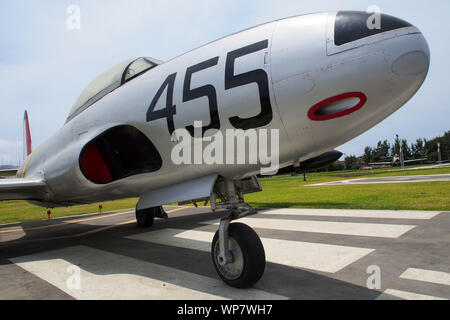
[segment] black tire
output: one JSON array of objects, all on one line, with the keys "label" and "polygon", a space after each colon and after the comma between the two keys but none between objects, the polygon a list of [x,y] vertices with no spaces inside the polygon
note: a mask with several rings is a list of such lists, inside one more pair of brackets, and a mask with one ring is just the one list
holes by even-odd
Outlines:
[{"label": "black tire", "polygon": [[162,219],[166,219],[168,218],[167,214],[162,206],[158,206],[160,207],[154,207],[154,217]]},{"label": "black tire", "polygon": [[156,209],[160,208],[158,207],[154,208],[150,208],[138,210],[135,211],[136,219],[138,227],[144,228],[148,228],[152,226],[154,221],[155,215],[155,209]]},{"label": "black tire", "polygon": [[234,240],[241,251],[243,259],[243,268],[238,278],[231,279],[224,274],[221,270],[222,267],[218,264],[217,257],[219,245],[218,237],[218,231],[216,232],[212,242],[211,253],[214,266],[221,279],[230,286],[238,288],[246,288],[250,287],[260,279],[264,272],[266,262],[264,248],[259,237],[253,229],[246,225],[241,223],[233,223],[229,225],[228,233],[229,233],[230,242]]}]

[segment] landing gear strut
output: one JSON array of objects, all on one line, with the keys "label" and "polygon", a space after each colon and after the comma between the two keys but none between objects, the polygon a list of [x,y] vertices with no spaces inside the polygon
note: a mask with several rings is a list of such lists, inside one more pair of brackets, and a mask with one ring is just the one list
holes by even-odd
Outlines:
[{"label": "landing gear strut", "polygon": [[139,211],[136,207],[135,213],[138,226],[139,227],[144,228],[148,228],[152,226],[154,221],[155,217],[167,219],[167,215],[164,210],[162,206],[157,206],[159,207],[155,207],[143,209],[139,209]]},{"label": "landing gear strut", "polygon": [[[241,223],[230,223],[234,220],[252,213],[256,213],[256,210],[245,203],[241,193],[236,194],[236,187],[233,181],[229,180],[224,180],[222,186],[222,191],[216,189],[211,198],[211,205],[213,209],[220,207],[228,209],[229,213],[226,217],[222,218],[218,229],[214,236],[211,248],[212,259],[215,269],[223,281],[232,287],[243,288],[250,287],[262,277],[265,267],[265,252],[261,241],[259,237],[253,229],[246,225]],[[216,203],[217,195],[221,199],[221,203]]]}]

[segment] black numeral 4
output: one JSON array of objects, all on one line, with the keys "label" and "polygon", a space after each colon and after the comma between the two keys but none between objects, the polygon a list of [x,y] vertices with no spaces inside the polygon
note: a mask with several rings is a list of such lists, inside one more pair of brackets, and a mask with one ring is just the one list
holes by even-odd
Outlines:
[{"label": "black numeral 4", "polygon": [[[151,103],[146,115],[147,121],[150,121],[163,118],[166,118],[169,132],[171,135],[175,129],[173,115],[176,114],[176,107],[173,103],[173,98],[174,84],[176,76],[176,72],[168,76],[159,89],[156,94]],[[154,111],[155,107],[166,87],[167,87],[166,103],[166,107],[162,109]]]}]

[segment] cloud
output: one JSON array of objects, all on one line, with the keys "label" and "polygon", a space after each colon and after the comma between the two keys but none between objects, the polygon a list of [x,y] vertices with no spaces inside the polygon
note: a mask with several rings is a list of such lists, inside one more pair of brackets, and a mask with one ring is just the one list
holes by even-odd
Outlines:
[{"label": "cloud", "polygon": [[[0,137],[6,139],[17,139],[17,129],[21,127],[21,119],[24,108],[29,111],[32,134],[36,144],[40,144],[62,125],[73,103],[85,86],[99,74],[116,64],[131,57],[140,56],[153,56],[162,60],[166,60],[236,30],[236,26],[217,12],[227,11],[224,4],[206,0],[193,2],[179,1],[76,1],[81,10],[81,30],[69,30],[66,26],[66,21],[69,16],[65,10],[72,2],[41,1],[32,3],[21,1],[0,5],[0,13],[9,12],[4,20],[0,19],[0,46],[2,54],[0,62],[0,88],[1,106]],[[17,19],[8,18],[16,13]]]},{"label": "cloud", "polygon": [[0,139],[0,165],[9,164],[16,164],[20,161],[20,157],[18,153],[19,150],[22,150],[22,142],[20,141],[13,141]]}]

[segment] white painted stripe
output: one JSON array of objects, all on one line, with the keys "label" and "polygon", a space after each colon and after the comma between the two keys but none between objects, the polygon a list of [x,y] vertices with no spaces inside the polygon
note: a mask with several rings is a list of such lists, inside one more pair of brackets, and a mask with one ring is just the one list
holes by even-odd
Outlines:
[{"label": "white painted stripe", "polygon": [[[371,253],[374,249],[351,247],[325,244],[294,241],[265,238],[261,238],[264,247],[267,261],[288,266],[308,269],[325,272],[333,273],[337,272],[352,263]],[[193,230],[168,229],[160,230],[137,234],[126,238],[136,240],[143,241],[172,246],[210,252],[211,248],[211,244],[214,234],[213,232]]]},{"label": "white painted stripe", "polygon": [[196,250],[210,252],[211,248],[211,244],[214,236],[213,232],[168,228],[166,229],[146,232],[124,237],[127,239],[142,241],[171,246]]},{"label": "white painted stripe", "polygon": [[414,280],[434,283],[439,284],[450,285],[450,273],[428,270],[412,268],[408,268],[399,278]]},{"label": "white painted stripe", "polygon": [[14,227],[14,229],[0,229],[0,243],[5,243],[23,238],[26,234],[25,229],[24,231],[23,227],[19,226],[20,227]]},{"label": "white painted stripe", "polygon": [[[225,298],[232,299],[285,299],[285,297],[269,293],[256,289],[240,290],[229,287],[219,280],[180,270],[151,263],[128,257],[84,246],[76,246],[63,249],[40,253],[11,259],[13,263],[48,282],[68,294],[78,299],[221,299]],[[67,283],[73,275],[69,272],[72,265],[80,266],[80,273],[81,283],[80,289],[69,289]]]},{"label": "white painted stripe", "polygon": [[384,177],[372,178],[364,178],[344,180],[323,183],[306,185],[307,186],[336,186],[345,185],[378,184],[384,184],[407,183],[429,182],[442,181],[450,181],[450,174],[438,174],[436,175],[423,175],[401,176]]},{"label": "white painted stripe", "polygon": [[0,233],[4,233],[2,234],[16,232],[24,233],[25,231],[23,227],[21,226],[14,226],[16,227],[4,228],[0,228]]},{"label": "white painted stripe", "polygon": [[395,297],[408,300],[449,300],[445,298],[444,298],[426,295],[410,292],[393,289],[386,289],[381,295],[377,297],[377,300],[389,300]]},{"label": "white painted stripe", "polygon": [[[250,218],[242,218],[237,221],[245,223],[254,228],[261,228],[275,230],[294,231],[307,232],[361,236],[389,238],[397,238],[414,228],[416,225],[400,225],[386,224],[364,223],[333,222],[325,221],[290,220],[280,219],[269,219],[249,217]],[[210,221],[202,222],[202,224],[213,224],[218,225],[217,220],[212,220]]]},{"label": "white painted stripe", "polygon": [[368,218],[391,219],[410,219],[427,220],[432,218],[441,213],[438,211],[405,211],[383,210],[353,210],[331,209],[271,209],[269,210],[260,211],[259,214],[282,215],[305,216],[313,216],[336,217],[345,217]]}]

